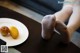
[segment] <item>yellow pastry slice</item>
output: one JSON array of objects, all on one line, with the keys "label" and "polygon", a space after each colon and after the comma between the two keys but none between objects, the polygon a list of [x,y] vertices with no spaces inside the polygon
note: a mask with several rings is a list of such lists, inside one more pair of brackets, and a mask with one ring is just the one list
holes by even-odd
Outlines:
[{"label": "yellow pastry slice", "polygon": [[13,39],[17,39],[19,35],[19,32],[17,28],[13,26],[11,26],[10,29],[10,35],[11,35]]}]

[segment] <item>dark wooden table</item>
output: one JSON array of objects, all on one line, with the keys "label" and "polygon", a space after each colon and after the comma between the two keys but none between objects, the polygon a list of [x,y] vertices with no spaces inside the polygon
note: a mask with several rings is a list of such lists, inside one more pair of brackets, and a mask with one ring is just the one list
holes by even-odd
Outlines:
[{"label": "dark wooden table", "polygon": [[29,37],[28,38],[24,43],[17,46],[14,46],[14,48],[18,50],[22,53],[80,53],[80,48],[79,48],[71,42],[68,46],[65,47],[61,45],[59,45],[60,39],[58,35],[59,34],[56,34],[52,37],[53,38],[48,41],[43,40],[41,37],[41,24],[23,15],[8,9],[0,6],[0,19],[2,17],[6,17],[15,19],[20,21],[25,24],[29,31]]}]

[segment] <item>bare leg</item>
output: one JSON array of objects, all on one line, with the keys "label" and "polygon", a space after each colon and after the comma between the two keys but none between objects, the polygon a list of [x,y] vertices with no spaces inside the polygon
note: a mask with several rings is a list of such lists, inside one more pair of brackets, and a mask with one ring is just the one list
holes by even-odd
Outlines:
[{"label": "bare leg", "polygon": [[[65,43],[69,43],[70,41],[71,36],[73,32],[77,30],[80,26],[80,14],[79,16],[80,12],[80,2],[79,4],[80,1],[78,1],[76,0],[76,1],[73,6],[73,12],[69,20],[69,22],[67,26],[67,28],[63,23],[57,22],[56,29],[60,32],[63,37],[64,37],[62,41]],[[76,3],[77,2],[79,3]],[[64,20],[65,20],[65,19],[64,18]]]},{"label": "bare leg", "polygon": [[[55,12],[55,16],[57,21],[65,22],[70,16],[72,12],[72,7],[70,6],[65,6],[62,10],[56,13]],[[64,17],[64,15],[65,15],[65,16]]]},{"label": "bare leg", "polygon": [[[76,1],[74,0],[65,0],[64,3],[62,10],[56,13],[55,14],[56,20],[59,21],[64,22],[69,18],[72,13],[73,5],[72,3]],[[67,4],[67,2],[68,2],[68,3]]]},{"label": "bare leg", "polygon": [[79,2],[75,4],[73,8],[73,13],[69,20],[69,22],[67,26],[70,37],[71,37],[72,33],[77,30],[80,26],[80,1],[76,1]]}]

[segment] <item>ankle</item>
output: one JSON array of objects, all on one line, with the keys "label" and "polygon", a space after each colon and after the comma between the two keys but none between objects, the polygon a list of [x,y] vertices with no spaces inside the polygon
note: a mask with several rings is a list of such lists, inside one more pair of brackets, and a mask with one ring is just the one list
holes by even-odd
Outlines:
[{"label": "ankle", "polygon": [[73,10],[73,6],[71,5],[65,5],[62,9],[61,11],[64,11],[68,14],[72,14]]},{"label": "ankle", "polygon": [[67,27],[67,30],[70,38],[71,38],[74,31],[71,27]]}]

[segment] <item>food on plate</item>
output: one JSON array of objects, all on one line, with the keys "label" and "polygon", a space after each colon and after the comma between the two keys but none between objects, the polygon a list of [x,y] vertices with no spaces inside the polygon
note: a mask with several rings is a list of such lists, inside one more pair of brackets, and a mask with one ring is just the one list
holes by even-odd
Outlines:
[{"label": "food on plate", "polygon": [[11,26],[10,29],[10,35],[11,35],[13,39],[17,39],[19,35],[19,32],[17,28],[13,26]]},{"label": "food on plate", "polygon": [[18,29],[14,26],[10,26],[9,28],[6,26],[2,26],[0,29],[0,31],[3,37],[4,36],[10,35],[13,39],[17,39],[19,35],[19,33]]},{"label": "food on plate", "polygon": [[6,26],[2,26],[0,29],[0,31],[3,36],[7,36],[9,33],[10,32],[8,27]]}]

